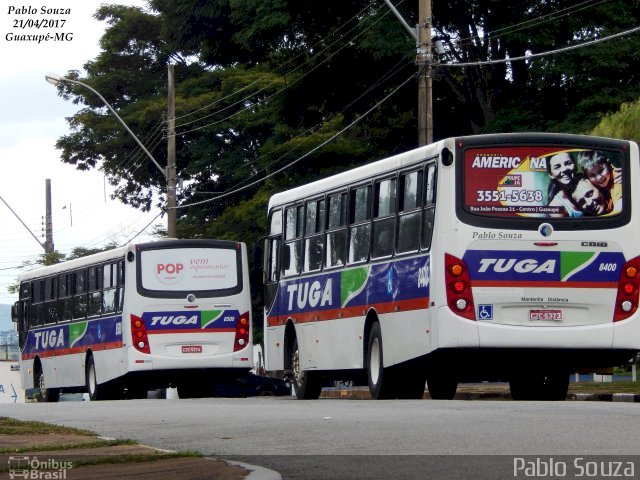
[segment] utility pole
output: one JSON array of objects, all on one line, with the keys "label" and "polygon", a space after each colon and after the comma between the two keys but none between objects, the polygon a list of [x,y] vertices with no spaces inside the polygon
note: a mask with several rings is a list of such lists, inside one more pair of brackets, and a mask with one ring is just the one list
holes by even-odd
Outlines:
[{"label": "utility pole", "polygon": [[432,9],[431,0],[419,0],[419,22],[415,30],[406,22],[390,0],[384,0],[394,14],[408,32],[416,41],[417,50],[416,57],[416,63],[419,69],[418,88],[418,145],[422,146],[433,142],[432,85],[432,38],[431,34],[432,20]]},{"label": "utility pole", "polygon": [[46,178],[45,183],[46,200],[45,217],[45,238],[44,249],[46,254],[55,252],[54,250],[52,220],[51,197],[51,180]]},{"label": "utility pole", "polygon": [[433,142],[433,109],[432,86],[432,41],[431,37],[432,17],[432,9],[431,0],[419,0],[418,48],[417,51],[417,64],[420,69],[418,91],[418,139],[419,147]]},{"label": "utility pole", "polygon": [[168,134],[167,138],[168,142],[167,149],[167,209],[168,225],[167,232],[169,238],[177,238],[176,225],[176,219],[177,215],[176,206],[176,157],[175,134],[175,88],[174,65],[168,65]]}]

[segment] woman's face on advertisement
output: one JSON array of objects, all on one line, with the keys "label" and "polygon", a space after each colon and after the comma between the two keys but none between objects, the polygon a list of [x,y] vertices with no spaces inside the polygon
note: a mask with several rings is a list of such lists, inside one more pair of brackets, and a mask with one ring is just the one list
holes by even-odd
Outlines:
[{"label": "woman's face on advertisement", "polygon": [[561,153],[553,156],[549,159],[550,165],[550,172],[549,174],[552,179],[564,185],[568,185],[575,174],[576,169],[575,164],[568,153]]},{"label": "woman's face on advertisement", "polygon": [[608,186],[611,178],[611,172],[607,164],[603,162],[599,162],[594,165],[589,169],[585,169],[585,173],[590,181],[597,187],[604,188]]}]

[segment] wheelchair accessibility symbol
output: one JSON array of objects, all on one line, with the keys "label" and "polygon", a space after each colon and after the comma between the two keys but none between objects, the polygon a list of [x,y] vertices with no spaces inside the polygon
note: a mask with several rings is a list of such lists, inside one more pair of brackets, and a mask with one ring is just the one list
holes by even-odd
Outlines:
[{"label": "wheelchair accessibility symbol", "polygon": [[481,320],[492,320],[493,318],[493,305],[491,304],[482,304],[478,305],[478,319]]}]

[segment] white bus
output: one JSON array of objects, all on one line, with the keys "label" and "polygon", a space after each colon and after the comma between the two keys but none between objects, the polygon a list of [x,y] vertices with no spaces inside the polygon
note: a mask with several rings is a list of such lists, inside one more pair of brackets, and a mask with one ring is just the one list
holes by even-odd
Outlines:
[{"label": "white bus", "polygon": [[274,195],[269,201],[269,228],[265,259],[265,369],[291,375],[298,398],[317,398],[326,382],[340,378],[368,383],[372,398],[422,398],[426,383],[432,399],[453,399],[459,381],[509,380],[513,399],[565,399],[572,369],[622,365],[640,349],[640,315],[637,311],[640,280],[640,190],[630,188],[640,181],[638,147],[634,142],[563,134],[492,134],[448,139]]},{"label": "white bus", "polygon": [[246,246],[239,242],[208,240],[167,240],[122,247],[55,265],[36,269],[21,276],[19,298],[14,307],[14,320],[18,325],[23,388],[39,388],[44,401],[56,401],[61,391],[88,392],[91,400],[127,398],[145,398],[149,389],[177,386],[180,398],[206,395],[219,378],[242,375],[252,368],[252,322]]}]

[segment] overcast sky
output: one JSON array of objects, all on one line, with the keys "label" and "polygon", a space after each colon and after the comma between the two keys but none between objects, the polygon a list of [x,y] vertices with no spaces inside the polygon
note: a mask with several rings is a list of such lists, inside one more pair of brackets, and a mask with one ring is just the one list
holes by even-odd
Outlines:
[{"label": "overcast sky", "polygon": [[[44,75],[51,72],[63,75],[70,69],[81,69],[86,61],[95,58],[99,50],[98,42],[105,25],[95,20],[92,15],[102,2],[98,0],[10,0],[2,2],[1,18],[0,55],[4,67],[0,79],[0,194],[44,244],[41,222],[45,212],[45,179],[51,179],[52,189],[53,232],[55,249],[67,254],[75,247],[97,247],[112,241],[123,243],[144,228],[159,212],[143,213],[110,199],[110,188],[99,171],[81,172],[60,161],[60,152],[55,149],[56,139],[69,132],[65,118],[75,113],[79,108],[58,96],[56,88],[45,81]],[[4,204],[0,201],[0,303],[13,303],[17,297],[7,294],[6,287],[14,282],[19,272],[14,268],[26,261],[37,259],[43,249]],[[65,42],[47,41],[40,42],[10,40],[11,35],[55,34],[60,32],[73,34],[73,39]],[[63,28],[30,28],[34,20],[66,20]],[[49,8],[71,9],[69,14],[42,14],[42,6]],[[145,6],[144,0],[114,0],[109,3]],[[17,14],[11,7],[20,8],[27,5],[38,13]],[[166,224],[166,217],[162,216],[154,224]],[[142,139],[147,132],[134,132]],[[161,165],[166,159],[156,158]],[[149,240],[143,235],[139,240]]]}]

